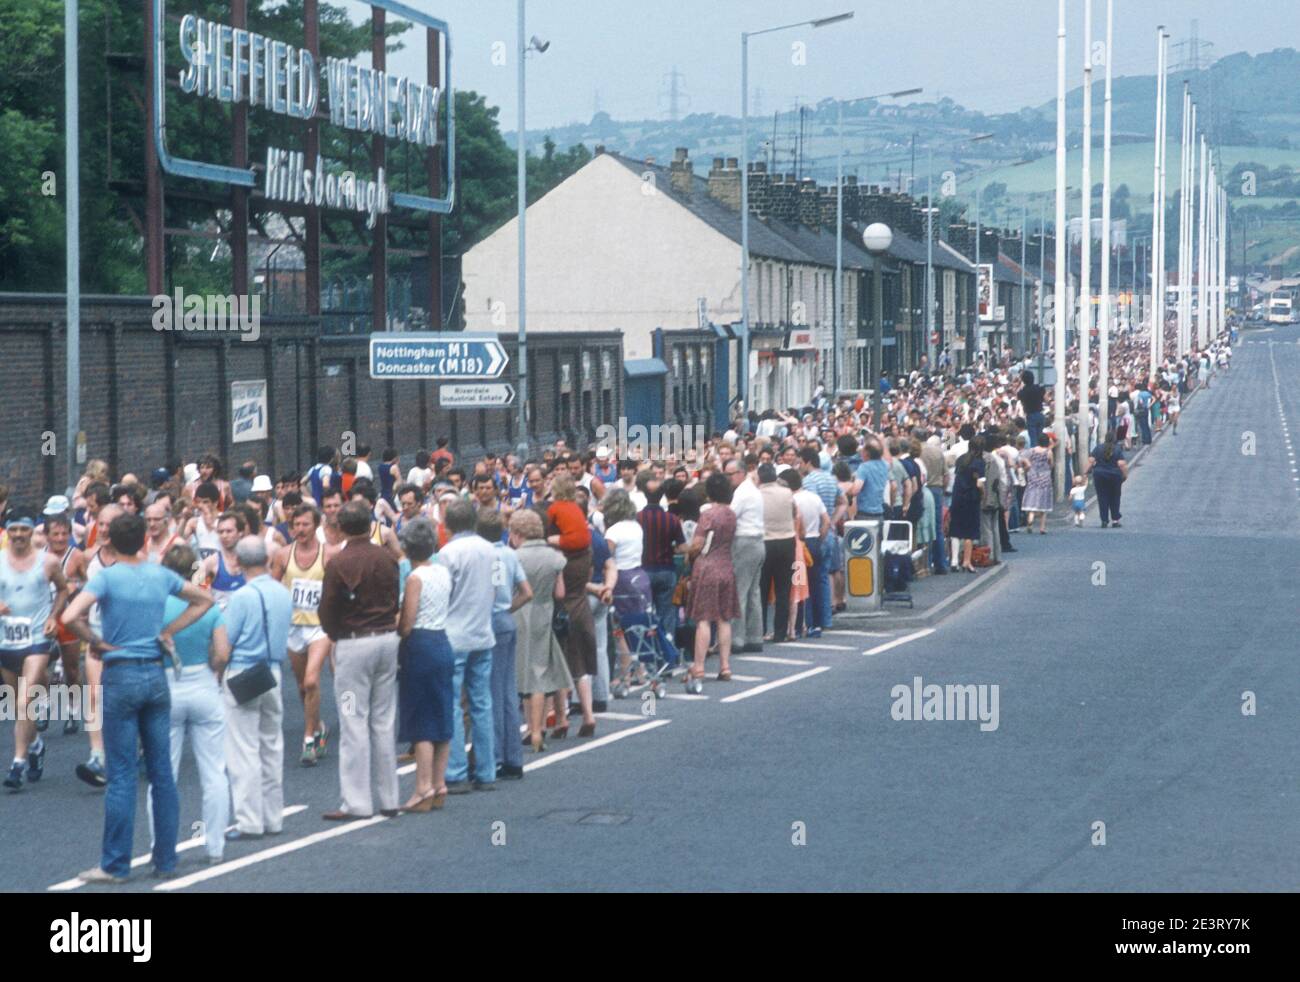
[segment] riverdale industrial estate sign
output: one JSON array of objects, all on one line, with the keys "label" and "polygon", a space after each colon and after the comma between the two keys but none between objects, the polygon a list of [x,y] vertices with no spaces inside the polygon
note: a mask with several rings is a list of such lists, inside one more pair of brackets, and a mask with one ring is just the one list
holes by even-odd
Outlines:
[{"label": "riverdale industrial estate sign", "polygon": [[[313,119],[323,96],[331,125],[429,149],[446,146],[446,196],[437,198],[390,191],[383,167],[371,175],[359,175],[334,165],[317,154],[313,160],[302,151],[267,145],[262,190],[267,199],[365,213],[369,228],[394,205],[428,212],[449,213],[454,199],[454,116],[450,85],[450,36],[447,24],[392,0],[370,0],[370,5],[440,33],[443,46],[441,85],[430,85],[343,59],[327,58],[322,66],[309,50],[262,34],[188,13],[181,16],[176,37],[184,64],[177,76],[181,94],[232,104],[240,104],[301,120]],[[164,0],[154,0],[155,63],[155,140],[163,169],[171,174],[255,188],[255,171],[171,156],[166,149]],[[440,110],[445,103],[446,138],[439,131]]]}]

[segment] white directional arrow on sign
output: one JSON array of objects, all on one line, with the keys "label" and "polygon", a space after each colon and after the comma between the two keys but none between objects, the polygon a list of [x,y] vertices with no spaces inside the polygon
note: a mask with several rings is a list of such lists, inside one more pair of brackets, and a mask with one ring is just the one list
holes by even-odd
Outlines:
[{"label": "white directional arrow on sign", "polygon": [[[500,375],[507,361],[507,357],[504,349],[499,342],[492,341],[486,345],[489,356],[489,361],[486,373],[488,377],[495,378]],[[511,392],[508,402],[513,400],[513,388]]]},{"label": "white directional arrow on sign", "polygon": [[439,390],[440,407],[445,408],[482,408],[505,407],[512,405],[515,398],[515,387],[509,383],[460,383],[442,385]]}]

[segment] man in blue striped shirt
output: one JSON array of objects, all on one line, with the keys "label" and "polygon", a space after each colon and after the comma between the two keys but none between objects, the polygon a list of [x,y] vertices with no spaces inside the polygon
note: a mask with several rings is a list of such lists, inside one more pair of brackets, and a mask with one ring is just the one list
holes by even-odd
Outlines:
[{"label": "man in blue striped shirt", "polygon": [[832,561],[838,554],[838,523],[844,518],[847,508],[847,499],[834,477],[820,468],[820,455],[816,449],[806,446],[800,453],[800,472],[804,488],[818,495],[830,517],[830,527],[825,536],[805,539],[805,543],[813,555],[812,575],[817,582],[810,584],[810,600],[816,600],[812,621],[819,630],[829,629],[832,622],[832,608],[830,578]]}]

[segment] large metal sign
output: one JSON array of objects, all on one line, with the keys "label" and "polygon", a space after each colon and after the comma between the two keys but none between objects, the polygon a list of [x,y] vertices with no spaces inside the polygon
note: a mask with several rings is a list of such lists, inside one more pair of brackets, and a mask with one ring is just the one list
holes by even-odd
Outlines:
[{"label": "large metal sign", "polygon": [[[439,198],[389,191],[382,167],[374,175],[359,175],[333,166],[319,155],[313,160],[298,150],[267,146],[264,194],[267,199],[364,212],[369,226],[392,205],[419,211],[446,214],[452,210],[455,192],[455,135],[454,100],[451,85],[451,41],[447,23],[393,0],[368,0],[369,5],[439,33],[443,39],[442,84],[434,86],[341,59],[329,58],[321,67],[309,50],[241,28],[184,13],[176,36],[185,65],[177,74],[181,93],[188,96],[204,97],[231,104],[240,103],[295,119],[313,119],[323,93],[328,107],[330,124],[428,148],[445,145],[447,194]],[[172,156],[166,147],[166,33],[165,0],[153,0],[155,115],[152,134],[163,170],[174,175],[252,188],[257,181],[255,170]],[[446,138],[438,132],[439,113],[445,104]]]},{"label": "large metal sign", "polygon": [[483,335],[390,332],[371,334],[370,339],[370,377],[380,379],[487,380],[499,378],[509,360],[504,348],[494,335]]}]

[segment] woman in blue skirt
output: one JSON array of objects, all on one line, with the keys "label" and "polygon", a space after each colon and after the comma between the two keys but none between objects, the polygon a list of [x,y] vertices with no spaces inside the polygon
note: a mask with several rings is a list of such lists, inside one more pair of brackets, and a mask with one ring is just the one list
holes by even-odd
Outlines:
[{"label": "woman in blue skirt", "polygon": [[416,765],[416,788],[402,809],[406,812],[426,812],[444,807],[446,792],[445,777],[453,728],[453,686],[454,656],[444,630],[451,587],[450,575],[446,568],[430,562],[436,547],[436,530],[426,518],[418,518],[404,525],[400,539],[413,568],[405,583],[398,628],[402,640],[399,650],[399,742],[412,744]]}]

